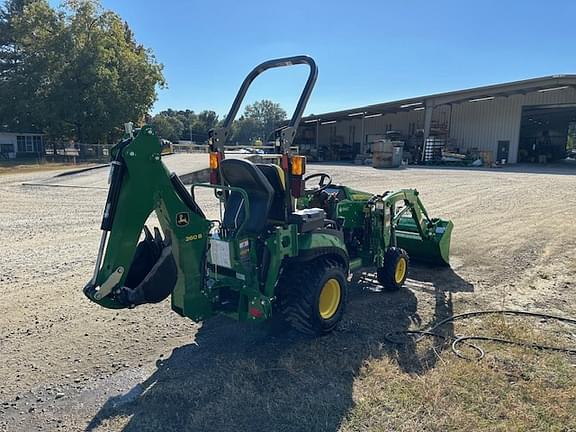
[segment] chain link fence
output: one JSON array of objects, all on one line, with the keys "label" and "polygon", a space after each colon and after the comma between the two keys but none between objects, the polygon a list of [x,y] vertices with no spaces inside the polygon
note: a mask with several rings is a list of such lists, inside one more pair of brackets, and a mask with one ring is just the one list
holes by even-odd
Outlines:
[{"label": "chain link fence", "polygon": [[[58,162],[75,163],[84,162],[107,163],[110,161],[110,154],[113,144],[84,144],[80,143],[66,144],[59,144],[45,143],[43,158],[50,162]],[[175,143],[162,148],[162,154],[179,153],[205,153],[209,152],[209,146],[204,144],[184,143]],[[269,145],[261,146],[248,145],[235,145],[225,146],[225,151],[232,154],[236,153],[245,154],[271,154],[275,153],[277,149],[273,146]],[[298,154],[299,150],[298,146],[291,146],[292,153]]]},{"label": "chain link fence", "polygon": [[47,143],[45,146],[45,159],[54,162],[70,162],[74,163],[79,162],[98,162],[105,163],[110,161],[110,149],[114,146],[111,144],[85,144],[81,143],[67,144],[60,144]]}]

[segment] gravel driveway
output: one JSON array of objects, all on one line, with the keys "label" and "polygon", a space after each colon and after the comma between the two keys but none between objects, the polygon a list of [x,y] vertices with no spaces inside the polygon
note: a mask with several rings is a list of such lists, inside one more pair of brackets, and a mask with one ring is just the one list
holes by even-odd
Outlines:
[{"label": "gravel driveway", "polygon": [[[264,360],[276,347],[265,331],[217,319],[206,327],[205,343],[195,340],[200,326],[171,312],[167,302],[119,312],[97,307],[85,299],[81,289],[90,277],[98,245],[100,216],[107,191],[103,189],[26,186],[22,183],[39,183],[55,173],[40,173],[0,175],[0,379],[0,428],[8,431],[51,430],[142,430],[142,423],[132,424],[138,408],[122,409],[142,397],[142,384],[156,372],[159,365],[181,346],[194,347],[180,361],[204,365],[232,352],[247,358],[260,355]],[[310,164],[309,171],[331,172],[335,181],[374,193],[405,187],[417,187],[431,215],[453,219],[452,271],[415,266],[408,281],[419,319],[425,321],[438,313],[438,297],[432,289],[439,284],[450,297],[450,313],[489,307],[523,308],[567,315],[576,315],[576,239],[574,210],[576,206],[576,170],[569,167],[542,168],[534,167],[482,170],[409,168],[389,171],[350,165]],[[369,293],[360,290],[352,299],[343,329],[361,326],[369,313],[382,314],[397,299],[372,301]],[[217,209],[207,193],[200,192],[199,203],[214,215]],[[87,174],[66,180],[100,188],[102,179],[86,183]],[[221,388],[210,369],[203,369],[206,380],[214,379],[212,392]],[[388,324],[409,327],[414,324],[403,317]],[[202,409],[205,399],[198,399],[197,411],[209,419],[210,413]],[[253,347],[268,343],[268,350],[259,350]],[[262,377],[264,387],[272,384]]]}]

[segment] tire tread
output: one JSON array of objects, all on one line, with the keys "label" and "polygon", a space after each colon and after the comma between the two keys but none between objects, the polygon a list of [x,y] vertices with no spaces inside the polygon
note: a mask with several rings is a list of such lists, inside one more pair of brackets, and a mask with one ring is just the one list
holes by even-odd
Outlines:
[{"label": "tire tread", "polygon": [[342,292],[344,306],[347,299],[347,291],[345,270],[343,265],[336,259],[322,257],[308,263],[288,266],[283,273],[279,283],[279,312],[283,320],[296,330],[310,336],[316,336],[328,333],[334,329],[343,312],[343,307],[337,313],[339,318],[327,328],[323,327],[314,315],[316,296],[319,285],[327,273],[335,269],[342,274],[344,282]]}]

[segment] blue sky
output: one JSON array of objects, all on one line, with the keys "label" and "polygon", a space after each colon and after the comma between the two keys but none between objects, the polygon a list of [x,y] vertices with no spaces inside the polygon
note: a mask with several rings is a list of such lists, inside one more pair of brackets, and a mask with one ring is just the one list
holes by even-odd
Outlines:
[{"label": "blue sky", "polygon": [[[259,62],[272,58],[298,54],[310,54],[319,65],[319,78],[307,110],[308,114],[475,86],[561,73],[576,73],[574,20],[576,16],[576,1],[435,0],[357,1],[285,1],[263,0],[250,1],[144,0],[135,1],[103,0],[104,7],[115,11],[129,23],[139,41],[153,50],[158,60],[164,64],[168,88],[159,92],[154,112],[168,108],[201,110],[212,109],[222,115],[226,113],[244,76]],[[270,71],[258,79],[248,95],[248,102],[264,98],[280,102],[287,111],[293,108],[306,77],[306,66]]]}]

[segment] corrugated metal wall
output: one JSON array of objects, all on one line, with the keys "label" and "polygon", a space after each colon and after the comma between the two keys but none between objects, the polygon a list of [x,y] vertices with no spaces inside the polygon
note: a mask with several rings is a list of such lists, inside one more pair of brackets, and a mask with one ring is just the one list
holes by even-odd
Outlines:
[{"label": "corrugated metal wall", "polygon": [[455,140],[455,144],[462,150],[474,148],[491,151],[496,156],[498,140],[510,141],[510,163],[517,163],[518,145],[522,110],[523,106],[557,104],[576,104],[576,90],[568,88],[566,89],[541,93],[537,92],[521,95],[516,95],[508,97],[499,97],[493,100],[473,102],[466,102],[453,105],[453,110],[450,131],[450,137]]},{"label": "corrugated metal wall", "polygon": [[[561,90],[545,92],[535,92],[524,95],[516,95],[508,97],[498,97],[492,100],[453,104],[451,116],[449,106],[439,106],[434,109],[433,122],[443,123],[450,119],[450,137],[455,145],[462,151],[474,148],[491,151],[496,156],[498,141],[510,141],[510,163],[517,162],[518,145],[522,108],[526,106],[556,104],[576,104],[576,90],[571,88]],[[420,110],[386,115],[365,119],[365,135],[384,134],[388,125],[393,130],[398,130],[407,135],[409,131],[410,123],[415,123],[417,129],[422,129],[424,125],[424,110]],[[319,130],[319,141],[320,145],[331,143],[331,136],[340,136],[345,143],[349,143],[350,127],[355,125],[354,142],[362,142],[362,135],[361,116],[353,117],[330,124],[320,125]]]},{"label": "corrugated metal wall", "polygon": [[[424,110],[403,112],[375,117],[365,119],[365,135],[382,134],[386,132],[388,126],[393,130],[401,131],[405,135],[409,134],[410,123],[415,123],[415,129],[423,129],[424,125]],[[319,126],[319,142],[321,145],[330,143],[331,133],[337,136],[342,136],[347,144],[349,140],[350,126],[355,126],[354,142],[362,142],[362,123],[361,116],[356,116],[346,119],[337,121],[337,123],[325,124]],[[433,121],[443,122],[449,118],[449,114],[450,108],[446,106],[440,106],[435,109],[433,117]]]}]

